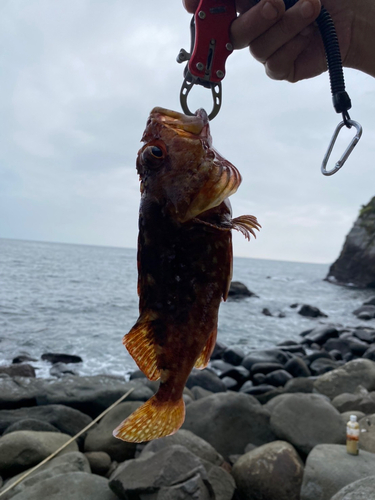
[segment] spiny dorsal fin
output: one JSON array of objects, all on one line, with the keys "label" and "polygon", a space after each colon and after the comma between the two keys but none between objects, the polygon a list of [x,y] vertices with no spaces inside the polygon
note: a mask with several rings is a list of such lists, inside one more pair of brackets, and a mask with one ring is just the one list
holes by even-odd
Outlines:
[{"label": "spiny dorsal fin", "polygon": [[123,421],[113,432],[113,436],[125,441],[138,443],[155,439],[173,434],[181,427],[185,417],[185,405],[182,398],[176,401],[166,401],[160,402],[155,395]]},{"label": "spiny dorsal fin", "polygon": [[207,341],[205,346],[202,351],[195,363],[194,367],[198,369],[202,369],[206,368],[208,364],[213,350],[215,346],[217,335],[217,328],[215,328],[210,335]]},{"label": "spiny dorsal fin", "polygon": [[246,239],[250,240],[250,232],[256,239],[256,235],[254,229],[258,230],[262,227],[258,222],[256,217],[251,215],[245,215],[232,219],[232,225],[233,229],[240,231],[244,235]]},{"label": "spiny dorsal fin", "polygon": [[123,343],[134,360],[142,372],[146,375],[148,379],[154,381],[160,379],[160,371],[157,366],[157,356],[155,346],[153,327],[152,321],[146,321],[138,320],[129,333],[124,336]]}]

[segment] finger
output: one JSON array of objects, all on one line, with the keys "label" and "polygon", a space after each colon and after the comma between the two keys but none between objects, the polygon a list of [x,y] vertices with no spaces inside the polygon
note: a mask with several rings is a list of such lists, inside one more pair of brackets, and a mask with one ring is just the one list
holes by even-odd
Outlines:
[{"label": "finger", "polygon": [[253,56],[259,61],[265,63],[274,53],[291,40],[313,22],[319,15],[321,7],[320,0],[300,0],[296,5],[289,9],[282,18],[267,31],[254,40],[250,45],[250,50]]},{"label": "finger", "polygon": [[231,25],[231,35],[232,43],[235,49],[240,49],[249,46],[251,42],[265,32],[282,17],[285,7],[283,0],[262,0],[259,4],[248,10],[238,17]]},{"label": "finger", "polygon": [[194,14],[199,4],[199,0],[183,0],[183,4],[185,8],[188,12]]}]

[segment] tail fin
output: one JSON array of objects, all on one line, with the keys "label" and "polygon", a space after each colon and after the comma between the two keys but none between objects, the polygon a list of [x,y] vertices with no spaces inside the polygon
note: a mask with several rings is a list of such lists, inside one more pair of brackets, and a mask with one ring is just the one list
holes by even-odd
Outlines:
[{"label": "tail fin", "polygon": [[143,405],[134,412],[117,427],[113,432],[113,436],[128,442],[134,442],[138,443],[155,439],[173,434],[180,428],[184,421],[185,415],[185,405],[182,398],[177,401],[166,401],[160,402],[157,398],[156,394]]}]

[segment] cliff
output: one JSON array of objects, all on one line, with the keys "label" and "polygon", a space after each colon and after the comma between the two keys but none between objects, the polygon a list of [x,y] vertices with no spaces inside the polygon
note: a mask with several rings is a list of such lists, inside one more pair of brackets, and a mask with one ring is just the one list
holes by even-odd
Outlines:
[{"label": "cliff", "polygon": [[326,279],[331,282],[348,285],[351,284],[363,288],[375,288],[375,197],[373,197],[367,205],[363,206],[353,227],[347,236],[341,253],[337,260],[332,264]]}]

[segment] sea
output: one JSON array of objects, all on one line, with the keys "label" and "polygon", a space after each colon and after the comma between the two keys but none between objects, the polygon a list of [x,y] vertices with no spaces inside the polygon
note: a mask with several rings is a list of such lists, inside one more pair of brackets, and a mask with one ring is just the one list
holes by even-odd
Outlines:
[{"label": "sea", "polygon": [[[122,343],[122,338],[138,319],[137,266],[135,249],[0,239],[0,365],[9,365],[14,357],[25,354],[37,360],[32,362],[38,377],[49,377],[50,363],[41,360],[41,354],[49,352],[79,355],[84,361],[72,367],[80,376],[105,374],[126,377],[137,367]],[[363,323],[351,313],[375,292],[350,287],[341,287],[324,281],[329,265],[244,258],[234,258],[233,280],[240,281],[258,296],[237,300],[229,299],[221,304],[219,315],[218,341],[230,346],[240,346],[246,352],[255,349],[269,348],[284,340],[300,340],[300,333],[323,323],[347,326],[370,325],[375,327],[375,319]],[[301,316],[294,304],[308,304],[317,307],[329,317],[312,319]],[[273,316],[262,314],[266,307]]]}]

